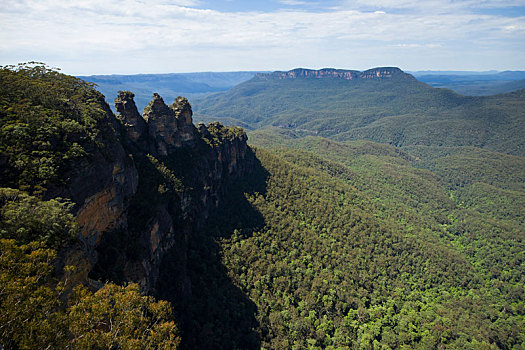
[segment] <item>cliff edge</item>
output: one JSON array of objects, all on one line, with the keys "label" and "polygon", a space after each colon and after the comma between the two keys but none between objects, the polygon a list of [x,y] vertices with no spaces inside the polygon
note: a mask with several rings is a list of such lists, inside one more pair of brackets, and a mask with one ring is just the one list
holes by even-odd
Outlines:
[{"label": "cliff edge", "polygon": [[255,78],[265,80],[282,79],[296,79],[300,78],[315,79],[342,79],[346,80],[369,79],[387,79],[395,77],[413,77],[396,67],[378,67],[363,71],[326,68],[315,70],[302,68],[298,68],[288,71],[278,71],[270,73],[260,73],[256,74]]}]

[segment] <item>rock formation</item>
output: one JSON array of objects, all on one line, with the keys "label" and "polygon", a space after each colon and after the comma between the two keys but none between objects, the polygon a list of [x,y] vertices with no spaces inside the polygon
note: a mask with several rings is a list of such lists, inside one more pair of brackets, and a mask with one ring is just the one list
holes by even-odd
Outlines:
[{"label": "rock formation", "polygon": [[[78,142],[88,152],[88,156],[80,158],[72,163],[67,172],[61,176],[63,180],[49,185],[42,199],[49,199],[58,197],[70,199],[74,204],[73,211],[81,228],[81,253],[76,246],[67,252],[63,252],[62,263],[69,264],[74,260],[78,267],[72,280],[86,282],[88,273],[98,259],[96,249],[107,233],[118,228],[127,228],[128,218],[127,214],[131,201],[137,190],[139,180],[137,168],[125,149],[120,139],[118,130],[122,127],[101,95],[98,102],[104,112],[97,120],[97,133],[94,139],[74,134],[68,136]],[[130,130],[128,122],[125,127]],[[124,110],[130,110],[128,105]]]},{"label": "rock formation", "polygon": [[144,137],[147,133],[147,124],[143,117],[139,114],[133,98],[134,98],[134,93],[127,91],[120,91],[115,101],[115,107],[119,114],[118,117],[124,125],[129,139],[133,142],[138,143],[140,147],[144,147],[146,142]]},{"label": "rock formation", "polygon": [[352,70],[347,70],[328,68],[318,70],[314,70],[301,68],[294,69],[286,72],[279,71],[270,73],[260,73],[256,74],[257,78],[266,80],[275,79],[290,79],[305,78],[320,79],[333,78],[349,80],[362,79],[376,79],[391,78],[397,75],[408,75],[398,68],[394,67],[380,67],[367,70],[363,72]]},{"label": "rock formation", "polygon": [[220,204],[230,185],[251,172],[255,157],[248,146],[245,132],[240,128],[225,127],[219,123],[193,125],[191,106],[186,98],[179,97],[168,107],[157,93],[141,117],[138,111],[131,92],[123,91],[115,98],[116,117],[100,95],[99,107],[105,113],[97,118],[96,133],[93,139],[73,134],[67,136],[82,144],[88,155],[74,161],[63,176],[63,181],[49,184],[42,199],[67,198],[74,202],[73,210],[81,229],[80,243],[61,253],[61,266],[74,263],[78,268],[71,278],[74,282],[97,286],[97,281],[138,282],[145,291],[154,293],[158,280],[160,267],[167,253],[174,250],[180,274],[178,289],[181,295],[192,294],[185,273],[187,245],[195,231],[202,228],[215,208]]},{"label": "rock formation", "polygon": [[[138,112],[131,92],[120,92],[114,103],[119,114],[116,119],[108,109],[108,120],[114,119],[114,130],[107,131],[114,134],[115,143],[111,145],[112,162],[105,165],[104,161],[98,160],[79,177],[73,177],[72,185],[81,182],[88,193],[74,198],[78,206],[77,216],[81,225],[86,248],[90,253],[90,260],[94,267],[90,274],[91,278],[103,280],[117,278],[117,282],[138,282],[145,291],[154,292],[158,279],[160,266],[167,252],[174,249],[180,252],[177,257],[180,268],[180,294],[191,293],[184,277],[185,248],[193,232],[203,226],[211,213],[220,203],[229,184],[250,172],[254,157],[248,146],[245,132],[240,128],[227,128],[218,123],[207,125],[199,124],[198,129],[193,125],[191,106],[186,98],[178,97],[172,105],[167,106],[160,95],[155,94],[141,117]],[[123,127],[125,138],[119,143],[116,131]]]},{"label": "rock formation", "polygon": [[196,137],[196,129],[192,122],[192,114],[191,107],[186,98],[178,97],[173,104],[168,107],[160,96],[155,93],[153,99],[145,109],[143,116],[147,122],[148,126],[149,137],[151,141],[151,153],[166,157],[176,149],[184,145],[189,146],[194,144]]}]

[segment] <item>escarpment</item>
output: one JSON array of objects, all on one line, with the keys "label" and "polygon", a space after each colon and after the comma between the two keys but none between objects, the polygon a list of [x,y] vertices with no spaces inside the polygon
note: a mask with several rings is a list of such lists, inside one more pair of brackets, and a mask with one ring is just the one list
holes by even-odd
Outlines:
[{"label": "escarpment", "polygon": [[[84,230],[97,231],[95,236],[103,239],[85,241],[97,251],[96,263],[89,276],[93,279],[139,282],[145,291],[154,292],[158,278],[160,265],[167,252],[175,249],[178,253],[181,294],[189,293],[189,288],[184,281],[186,246],[193,232],[204,226],[212,210],[218,206],[228,186],[251,171],[254,155],[248,146],[245,132],[239,128],[227,128],[218,123],[207,125],[199,124],[197,129],[193,124],[191,106],[186,98],[178,97],[169,107],[157,93],[141,116],[137,109],[131,92],[121,92],[114,101],[123,130],[122,144],[133,160],[135,171],[139,174],[131,198],[124,203],[110,191],[98,191],[92,201],[97,204],[83,204],[87,207],[79,213],[79,218],[85,218]],[[119,213],[121,220],[113,221],[111,216],[100,217],[96,210],[99,206],[113,203],[118,208],[123,208]]]},{"label": "escarpment", "polygon": [[[218,257],[215,241],[219,228],[217,221],[225,207],[230,208],[232,193],[243,193],[238,185],[254,170],[255,156],[246,143],[247,137],[242,129],[225,127],[218,123],[193,125],[191,104],[181,96],[168,106],[157,93],[143,115],[139,114],[131,92],[120,91],[115,101],[118,117],[113,113],[102,95],[90,83],[57,72],[37,63],[29,63],[13,67],[0,67],[0,221],[2,289],[0,294],[2,319],[11,322],[11,329],[19,329],[20,337],[1,331],[0,348],[18,348],[17,341],[25,348],[64,348],[67,342],[74,347],[82,346],[72,340],[74,331],[68,324],[79,325],[71,310],[80,303],[101,294],[110,305],[93,304],[105,314],[85,327],[86,332],[76,338],[99,331],[110,332],[108,339],[115,340],[114,331],[106,327],[114,317],[115,307],[129,315],[142,314],[140,326],[132,319],[132,341],[143,339],[142,324],[148,336],[156,334],[158,318],[149,320],[157,311],[170,320],[167,328],[162,328],[159,342],[178,341],[174,317],[186,330],[193,327],[190,311],[180,305],[202,305],[198,292],[204,289],[195,279],[206,279],[205,271],[195,272],[195,266],[206,265]],[[139,296],[135,287],[120,289],[113,284],[127,284],[132,282],[139,284],[143,292],[155,297],[161,296],[177,305],[177,315],[172,315],[170,305]],[[235,289],[222,269],[215,278],[220,278],[231,291]],[[254,328],[253,324],[240,320],[239,325],[246,325],[249,334]],[[141,299],[129,306],[131,294]],[[5,319],[7,305],[15,311]],[[235,202],[231,207],[234,214],[239,209]],[[196,259],[196,251],[202,253],[202,259]],[[98,343],[98,347],[119,347]],[[89,306],[79,312],[82,318]],[[56,328],[60,334],[48,331]]]},{"label": "escarpment", "polygon": [[84,283],[95,287],[101,282],[111,281],[120,283],[138,282],[146,292],[155,293],[160,267],[168,251],[172,252],[171,260],[176,260],[179,285],[173,287],[183,294],[191,294],[186,277],[187,246],[195,232],[205,227],[211,214],[221,203],[230,186],[252,171],[255,156],[247,144],[246,133],[240,128],[227,128],[218,123],[193,125],[191,105],[186,98],[178,97],[169,107],[157,93],[142,115],[138,111],[131,92],[121,91],[115,100],[117,117],[105,102],[103,96],[87,84],[72,79],[69,95],[56,93],[56,100],[35,99],[35,116],[28,124],[22,118],[10,121],[14,125],[22,125],[27,135],[26,141],[4,136],[4,148],[0,149],[0,173],[2,177],[2,187],[22,190],[43,200],[57,199],[69,201],[79,227],[78,242],[61,250],[57,268],[66,265],[75,265],[76,269],[69,279],[73,284]]},{"label": "escarpment", "polygon": [[280,71],[269,73],[260,73],[256,74],[256,78],[264,80],[268,80],[279,79],[279,80],[288,79],[306,78],[307,79],[326,79],[331,78],[348,80],[369,79],[389,79],[396,76],[402,76],[406,78],[414,78],[407,74],[397,67],[378,67],[363,71],[326,68],[317,70],[298,68],[286,72]]}]

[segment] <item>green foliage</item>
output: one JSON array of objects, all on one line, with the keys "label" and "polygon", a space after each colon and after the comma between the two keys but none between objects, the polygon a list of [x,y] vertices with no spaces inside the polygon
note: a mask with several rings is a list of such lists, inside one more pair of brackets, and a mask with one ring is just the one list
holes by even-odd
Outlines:
[{"label": "green foliage", "polygon": [[419,158],[414,165],[428,168],[438,175],[444,187],[448,189],[451,198],[457,204],[456,208],[448,213],[449,220],[446,226],[447,237],[472,263],[485,279],[485,283],[505,296],[506,300],[521,308],[525,295],[521,287],[525,282],[525,254],[525,238],[523,234],[525,230],[525,191],[523,173],[525,162],[524,158],[473,148],[441,148],[413,147],[408,150]]},{"label": "green foliage", "polygon": [[[131,285],[125,288],[109,284],[94,294],[81,289],[70,302],[72,306],[66,309],[64,302],[67,295],[69,274],[74,270],[75,266],[66,266],[63,272],[56,272],[62,276],[59,282],[55,276],[57,254],[55,250],[68,247],[79,230],[73,215],[69,211],[71,204],[55,200],[43,201],[17,190],[0,188],[0,343],[6,349],[63,348],[67,347],[87,349],[110,348],[133,349],[175,349],[179,342],[176,327],[171,318],[171,307],[166,301],[155,302],[153,298],[140,295],[137,285]],[[111,325],[106,329],[105,324]]]},{"label": "green foliage", "polygon": [[152,297],[144,296],[140,293],[138,285],[132,284],[122,287],[111,284],[107,284],[95,293],[91,293],[84,289],[77,289],[74,296],[71,305],[68,310],[68,315],[72,337],[71,344],[73,348],[90,349],[177,349],[181,339],[177,336],[177,327],[171,319],[171,308],[168,302],[162,301],[155,301]]},{"label": "green foliage", "polygon": [[235,126],[227,127],[223,126],[220,122],[214,122],[207,125],[208,134],[203,136],[203,140],[209,145],[213,147],[221,146],[223,142],[227,140],[231,141],[237,138],[241,138],[245,137],[245,131],[240,127]]},{"label": "green foliage", "polygon": [[520,135],[525,134],[524,90],[503,95],[484,97],[466,97],[445,89],[436,89],[418,81],[401,76],[383,80],[301,79],[267,80],[256,78],[235,87],[228,91],[204,97],[195,101],[196,120],[223,120],[257,130],[274,126],[299,136],[316,135],[341,140],[355,140],[364,139],[401,146],[414,145],[458,146],[475,146],[523,156],[524,142]]},{"label": "green foliage", "polygon": [[[269,174],[264,195],[252,194],[246,197],[265,219],[266,228],[248,234],[238,231],[221,241],[223,259],[232,279],[256,304],[260,335],[265,348],[372,348],[382,346],[388,348],[488,348],[520,346],[524,341],[523,278],[515,260],[511,280],[487,274],[479,264],[483,250],[474,259],[450,237],[450,221],[446,214],[458,210],[438,178],[427,170],[412,168],[409,161],[411,156],[392,148],[368,143],[334,144],[330,141],[310,139],[308,144],[320,152],[328,147],[347,151],[345,166],[309,153],[283,150],[277,156],[259,150],[256,154]],[[493,240],[490,247],[496,251],[508,248],[499,240]],[[523,249],[515,241],[509,257]],[[337,157],[345,157],[339,152],[326,152]],[[472,218],[466,217],[469,226],[473,224]]]},{"label": "green foliage", "polygon": [[175,192],[182,193],[184,187],[180,179],[175,176],[173,172],[166,167],[166,165],[160,162],[154,157],[148,153],[147,157],[153,166],[154,166],[165,181],[165,184],[160,184],[158,188],[160,194],[166,192],[168,187]]},{"label": "green foliage", "polygon": [[42,243],[34,242],[27,244],[17,245],[14,240],[0,239],[0,344],[6,349],[64,348],[67,342],[68,333],[66,315],[61,311],[59,298],[60,291],[52,277],[52,263],[56,256],[56,251],[45,247]]},{"label": "green foliage", "polygon": [[14,239],[19,243],[27,244],[33,241],[38,241],[43,243],[48,247],[55,249],[60,249],[72,243],[78,234],[78,225],[74,217],[70,212],[72,204],[67,201],[61,201],[60,198],[44,201],[20,191],[6,188],[0,188],[0,238],[5,238]]},{"label": "green foliage", "polygon": [[0,67],[0,173],[3,179],[3,185],[31,192],[41,192],[52,183],[59,183],[65,180],[63,176],[73,163],[86,158],[90,149],[101,142],[99,124],[106,116],[104,97],[92,87],[93,85],[71,76],[64,75],[41,64],[21,64],[15,67],[11,66]]},{"label": "green foliage", "polygon": [[59,282],[52,276],[56,251],[45,247],[44,243],[32,242],[26,245],[19,245],[13,240],[0,239],[0,343],[4,349],[40,349],[51,348],[56,349],[69,347],[75,349],[176,349],[180,341],[176,325],[171,319],[171,306],[165,301],[156,301],[152,298],[141,294],[137,285],[130,285],[124,288],[109,283],[94,293],[78,286],[69,301],[69,306],[64,303],[65,293],[69,288],[68,277],[75,267],[66,265],[64,276]]}]

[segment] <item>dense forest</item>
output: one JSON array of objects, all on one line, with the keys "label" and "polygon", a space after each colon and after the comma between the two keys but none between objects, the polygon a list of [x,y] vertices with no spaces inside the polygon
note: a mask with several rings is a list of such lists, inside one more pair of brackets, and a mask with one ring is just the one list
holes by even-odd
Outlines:
[{"label": "dense forest", "polygon": [[[491,344],[504,347],[522,343],[523,318],[521,306],[523,279],[522,261],[523,243],[519,237],[523,230],[510,231],[505,237],[496,236],[499,228],[480,221],[476,230],[497,231],[494,236],[469,238],[477,233],[457,231],[466,228],[472,230],[476,219],[456,208],[429,173],[403,169],[396,174],[396,169],[382,178],[376,177],[370,190],[360,191],[362,177],[340,164],[327,161],[312,154],[283,151],[278,156],[263,152],[257,154],[270,174],[265,195],[256,194],[248,198],[267,220],[264,229],[244,235],[242,230],[223,241],[224,259],[232,275],[256,303],[264,345],[271,348],[342,347],[406,347],[434,348],[444,345],[455,348],[479,348]],[[402,188],[393,193],[387,187],[391,176],[407,186],[412,193]],[[430,189],[437,190],[423,199],[434,199],[422,205],[413,197]],[[503,257],[509,260],[502,267],[494,263]],[[491,245],[491,255],[485,255],[483,245]],[[371,165],[368,172],[378,165]]]},{"label": "dense forest", "polygon": [[[348,82],[322,80],[324,98],[295,110],[294,103],[305,99],[305,89],[320,90],[318,81],[265,81],[268,99],[257,99],[259,105],[245,105],[246,96],[230,97],[232,104],[215,104],[215,115],[242,119],[253,130],[248,134],[251,147],[244,148],[245,134],[240,128],[227,128],[218,123],[195,127],[195,140],[163,156],[140,147],[146,141],[140,135],[132,139],[138,123],[124,117],[133,113],[132,93],[119,94],[119,117],[115,117],[93,85],[39,65],[22,65],[0,69],[0,280],[0,346],[6,349],[51,348],[113,349],[257,349],[519,349],[525,347],[525,159],[522,155],[523,135],[516,125],[523,124],[523,92],[474,100],[447,91],[433,89],[401,73],[399,80],[354,83],[348,93]],[[86,239],[86,222],[79,216],[89,199],[107,196],[112,191],[89,197],[80,195],[91,182],[74,192],[75,177],[91,178],[104,162],[111,164],[109,171],[126,206],[117,218],[125,224],[111,228],[100,238]],[[450,126],[459,132],[443,138],[440,133],[421,144],[406,126],[398,142],[391,142],[390,134],[378,132],[385,139],[352,141],[361,126],[382,122],[391,107],[401,118],[427,118],[442,126],[445,104]],[[186,99],[176,99],[171,112],[156,99],[148,107],[151,128],[155,107],[178,118],[189,111]],[[332,112],[339,132],[333,133],[310,127]],[[158,263],[158,276],[148,285],[140,269]],[[250,86],[255,97],[262,85],[253,80],[230,91],[231,95]],[[348,109],[339,102],[354,94],[363,100]],[[161,248],[163,239],[172,241],[161,254],[146,244],[145,237]],[[104,221],[110,215],[96,207],[91,221]],[[398,96],[407,83],[413,88],[404,96]],[[464,117],[466,108],[480,115]],[[113,196],[112,212],[120,210]],[[311,136],[313,130],[331,138]],[[479,137],[489,125],[490,136]],[[213,107],[199,109],[210,116]],[[389,103],[376,104],[390,94]],[[131,192],[123,190],[129,177]],[[282,94],[272,101],[271,91]]]},{"label": "dense forest", "polygon": [[196,99],[194,104],[197,118],[204,120],[217,120],[255,130],[272,127],[276,127],[300,136],[321,136],[341,141],[354,140],[369,140],[401,147],[416,145],[437,146],[473,146],[523,156],[525,147],[522,135],[524,134],[525,89],[505,94],[490,96],[464,96],[447,89],[434,88],[395,68],[389,68],[392,75],[386,78],[322,79],[299,77],[294,79],[274,79],[259,75],[227,91]]}]

